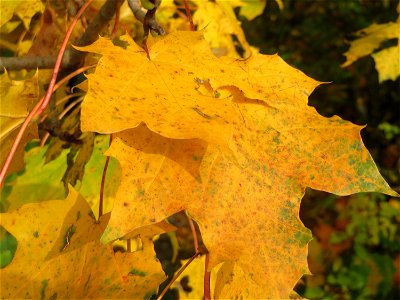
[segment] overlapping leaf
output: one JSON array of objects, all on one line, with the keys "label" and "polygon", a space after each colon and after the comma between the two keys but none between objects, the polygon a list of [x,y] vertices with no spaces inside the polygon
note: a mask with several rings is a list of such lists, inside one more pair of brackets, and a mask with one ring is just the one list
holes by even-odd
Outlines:
[{"label": "overlapping leaf", "polygon": [[18,247],[14,258],[10,265],[0,271],[1,279],[1,298],[27,298],[44,299],[56,297],[61,298],[141,298],[155,291],[160,283],[165,279],[160,264],[156,261],[153,247],[146,242],[143,250],[135,253],[114,253],[110,245],[101,245],[98,240],[108,220],[109,215],[102,216],[98,224],[92,216],[90,208],[85,201],[77,192],[70,188],[68,199],[26,205],[13,212],[1,215],[1,225],[16,237],[18,242]]},{"label": "overlapping leaf", "polygon": [[[234,270],[243,270],[242,275],[233,276],[230,284],[237,285],[244,282],[255,282],[245,296],[252,297],[287,298],[298,279],[307,272],[307,244],[311,236],[298,217],[301,198],[306,186],[343,195],[363,191],[378,191],[389,194],[395,194],[382,178],[360,138],[360,127],[336,117],[324,118],[307,105],[308,96],[319,83],[283,62],[278,56],[255,55],[244,61],[211,57],[206,44],[199,33],[183,32],[173,34],[149,46],[150,60],[132,66],[127,58],[141,55],[137,52],[119,49],[102,40],[89,49],[98,51],[101,44],[103,56],[98,69],[89,79],[89,96],[83,111],[87,129],[115,131],[130,128],[116,134],[109,153],[118,159],[122,168],[122,179],[110,221],[102,238],[104,242],[114,240],[137,228],[160,221],[172,214],[184,209],[199,223],[204,242],[210,252],[210,267],[228,261],[235,263]],[[136,74],[135,80],[113,77],[105,70],[118,61],[110,53],[123,62],[119,67],[122,74]],[[195,113],[207,121],[196,125],[188,116],[198,102],[204,99],[203,106]],[[181,117],[179,129],[164,122],[166,118],[175,118],[176,106],[180,106]],[[167,103],[165,95],[174,100],[174,109],[160,111],[172,114],[168,116],[153,110]],[[225,129],[232,134],[221,135],[221,127],[213,127],[222,115],[226,122]],[[193,83],[195,78],[206,81],[202,90]],[[222,101],[226,109],[222,112],[214,110]],[[128,97],[142,97],[141,102],[130,102]],[[101,93],[105,94],[100,101],[95,104],[94,96],[101,97]],[[150,81],[149,76],[154,74],[163,75]],[[140,77],[135,73],[137,69],[144,70]],[[170,88],[167,94],[160,94],[166,87]],[[239,288],[236,294],[228,296],[242,296]],[[128,124],[130,114],[135,120]],[[138,126],[140,120],[148,124]],[[191,97],[181,97],[182,93]],[[147,118],[137,118],[138,114]],[[173,75],[177,70],[179,77]],[[201,69],[198,64],[203,61]],[[170,68],[167,75],[166,66]]]},{"label": "overlapping leaf", "polygon": [[[117,135],[110,153],[118,158],[123,170],[122,181],[109,225],[103,237],[105,241],[114,239],[138,227],[153,223],[182,209],[187,209],[200,225],[204,241],[209,250],[212,265],[228,260],[234,260],[250,279],[258,284],[260,291],[268,291],[267,297],[285,297],[302,274],[307,272],[306,253],[310,236],[297,217],[301,198],[305,185],[341,193],[375,189],[390,192],[389,188],[381,181],[374,187],[373,178],[379,176],[369,156],[358,140],[346,147],[348,133],[341,134],[343,128],[334,126],[344,122],[338,119],[332,124],[305,125],[293,124],[292,130],[279,134],[277,129],[269,128],[268,120],[257,119],[265,126],[239,130],[237,145],[242,153],[248,151],[247,167],[239,167],[210,146],[199,140],[170,140],[152,133],[143,126]],[[321,134],[333,133],[335,141],[330,140],[332,135],[321,141],[325,146],[317,145],[315,140],[293,138],[293,132],[300,129],[315,132],[317,141]],[[257,104],[250,104],[243,111],[245,116],[251,115],[246,121],[255,125],[255,120],[250,119],[252,112],[256,117],[260,110]],[[357,172],[366,176],[361,180],[350,180]],[[354,163],[349,170],[342,170],[341,164]],[[314,147],[322,149],[312,161]],[[358,134],[359,128],[355,127],[349,136]],[[296,157],[302,152],[308,159]],[[327,149],[332,143],[339,148]],[[311,113],[308,121],[317,116]],[[261,135],[253,132],[266,132]]]},{"label": "overlapping leaf", "polygon": [[[0,155],[0,166],[3,166],[4,162],[13,143],[19,128],[28,114],[32,105],[38,98],[39,92],[37,80],[38,80],[37,75],[33,76],[31,79],[22,81],[10,80],[6,71],[0,77],[1,98],[0,105],[0,142],[1,146]],[[37,129],[33,126],[28,126],[28,132],[24,137],[18,149],[14,162],[8,172],[13,172],[17,171],[23,167],[23,150],[26,143],[37,135]]]},{"label": "overlapping leaf", "polygon": [[[204,282],[205,260],[205,256],[201,256],[193,260],[184,271],[177,279],[172,286],[172,288],[177,289],[179,292],[180,299],[203,299],[204,295]],[[214,268],[211,275],[210,285],[211,291],[211,298],[215,299],[213,291],[214,291],[215,281],[217,273],[218,268]],[[183,265],[187,260],[182,262]]]},{"label": "overlapping leaf", "polygon": [[386,48],[376,53],[372,54],[372,56],[375,62],[375,66],[378,72],[379,76],[379,82],[382,82],[386,80],[391,80],[395,81],[398,76],[400,76],[400,45]]},{"label": "overlapping leaf", "polygon": [[22,21],[26,29],[29,29],[29,26],[31,19],[35,14],[44,10],[44,6],[41,0],[36,0],[24,1],[22,0],[9,0],[5,1],[0,1],[0,8],[1,12],[0,16],[0,26],[2,26],[11,19],[14,14],[18,16]]},{"label": "overlapping leaf", "polygon": [[[24,159],[26,163],[24,172],[13,177],[6,181],[4,188],[1,191],[1,197],[0,205],[2,212],[14,210],[19,207],[25,204],[47,201],[53,199],[60,199],[65,197],[65,189],[62,179],[67,167],[66,162],[69,149],[65,149],[56,157],[51,157],[51,160],[47,162],[44,154],[48,152],[48,146],[42,147],[31,147],[31,149],[25,153]],[[90,159],[86,165],[83,179],[75,187],[90,205],[96,214],[98,210],[99,197],[101,180],[106,158],[103,154],[109,145],[108,136],[97,135],[95,139],[93,152]],[[108,167],[106,181],[104,186],[103,211],[107,212],[111,211],[121,172],[119,168],[118,163],[115,159],[111,158]]]},{"label": "overlapping leaf", "polygon": [[[242,57],[249,57],[251,53],[251,48],[247,41],[243,30],[240,23],[237,19],[234,11],[234,7],[247,6],[241,1],[210,1],[194,0],[197,8],[193,16],[193,23],[198,26],[199,30],[203,30],[205,39],[209,42],[211,48],[214,54],[218,56],[226,55],[239,58]],[[240,49],[239,53],[236,49]]]}]

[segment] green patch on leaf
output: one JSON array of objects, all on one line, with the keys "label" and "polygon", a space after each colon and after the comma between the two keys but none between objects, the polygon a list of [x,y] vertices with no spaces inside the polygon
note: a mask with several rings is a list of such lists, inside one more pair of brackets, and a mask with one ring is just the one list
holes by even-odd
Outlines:
[{"label": "green patch on leaf", "polygon": [[45,292],[48,285],[48,281],[46,279],[42,281],[41,284],[41,289],[40,291],[41,299],[45,299]]},{"label": "green patch on leaf", "polygon": [[143,277],[146,276],[146,273],[142,271],[138,270],[134,268],[127,274],[132,275],[139,276]]}]

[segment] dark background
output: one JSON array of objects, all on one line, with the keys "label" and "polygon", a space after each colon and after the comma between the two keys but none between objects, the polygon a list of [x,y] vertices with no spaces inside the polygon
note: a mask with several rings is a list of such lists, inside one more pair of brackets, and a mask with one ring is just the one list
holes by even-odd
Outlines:
[{"label": "dark background", "polygon": [[[360,59],[348,67],[342,68],[345,59],[344,54],[350,46],[345,42],[355,39],[354,33],[374,23],[396,22],[398,1],[388,0],[351,1],[343,0],[328,1],[302,0],[285,0],[282,12],[275,1],[269,0],[262,15],[251,21],[241,19],[249,43],[259,48],[261,53],[266,54],[278,53],[287,62],[316,80],[333,83],[319,86],[310,97],[309,103],[317,109],[319,113],[327,117],[337,115],[356,124],[368,126],[361,131],[364,142],[389,185],[399,192],[400,182],[400,134],[389,135],[383,123],[400,128],[400,107],[399,78],[395,81],[388,80],[379,84],[378,76],[373,59],[369,56]],[[400,299],[400,267],[400,233],[399,200],[382,195],[370,193],[344,197],[335,196],[322,192],[308,190],[305,197],[302,201],[301,218],[305,225],[312,230],[314,238],[309,247],[309,261],[310,269],[314,276],[303,276],[296,287],[296,291],[302,296],[312,299]],[[394,44],[398,41],[387,41],[382,47]]]}]

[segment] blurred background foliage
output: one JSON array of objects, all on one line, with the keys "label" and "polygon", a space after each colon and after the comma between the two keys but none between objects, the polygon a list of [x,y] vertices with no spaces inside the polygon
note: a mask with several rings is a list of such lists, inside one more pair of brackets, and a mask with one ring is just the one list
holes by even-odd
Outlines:
[{"label": "blurred background foliage", "polygon": [[[395,22],[398,16],[396,9],[399,1],[387,0],[337,0],[333,1],[293,0],[285,0],[283,11],[275,1],[268,1],[264,13],[251,21],[241,19],[249,43],[259,48],[261,53],[266,54],[278,53],[289,63],[317,80],[333,83],[321,86],[310,96],[310,105],[314,106],[322,115],[329,117],[335,114],[354,123],[367,126],[362,132],[362,138],[386,180],[399,192],[400,184],[400,80],[386,80],[380,84],[374,61],[371,56],[363,57],[345,69],[341,67],[345,60],[344,54],[349,48],[347,41],[353,41],[354,33],[374,23]],[[302,201],[301,218],[305,225],[312,230],[314,238],[309,247],[309,265],[313,276],[303,276],[295,289],[301,296],[311,299],[400,299],[400,203],[398,199],[378,194],[361,194],[345,197],[338,197],[322,192],[308,190],[305,197]]]}]

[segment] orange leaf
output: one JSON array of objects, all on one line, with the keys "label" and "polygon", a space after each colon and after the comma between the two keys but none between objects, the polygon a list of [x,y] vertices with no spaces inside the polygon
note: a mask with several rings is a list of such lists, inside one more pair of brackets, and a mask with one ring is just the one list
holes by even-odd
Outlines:
[{"label": "orange leaf", "polygon": [[[114,240],[138,228],[158,222],[184,208],[199,224],[204,242],[210,253],[210,269],[222,262],[234,262],[232,281],[223,280],[219,282],[220,297],[246,297],[287,298],[298,279],[307,272],[307,244],[311,237],[309,230],[304,227],[299,218],[300,201],[307,186],[343,195],[365,191],[377,191],[397,196],[380,175],[360,137],[361,128],[337,117],[325,118],[307,105],[308,96],[319,83],[290,66],[277,56],[254,55],[245,61],[211,57],[199,32],[177,32],[149,45],[151,60],[128,68],[125,72],[148,69],[128,82],[133,94],[143,98],[142,102],[125,110],[129,102],[128,84],[121,79],[107,83],[104,66],[121,59],[128,65],[128,56],[144,55],[137,52],[120,49],[113,57],[107,53],[111,48],[103,44],[103,57],[96,73],[89,78],[89,93],[82,114],[91,130],[97,129],[119,131],[129,128],[135,128],[116,133],[108,154],[118,158],[122,168],[122,181],[118,191],[110,221],[102,237],[103,242]],[[204,100],[199,116],[207,121],[198,124],[188,117],[198,99]],[[240,294],[242,289],[232,290],[222,286],[231,284],[239,286],[244,282],[252,282],[246,294]],[[109,99],[103,96],[96,105],[91,84],[104,91]],[[163,102],[165,98],[156,95],[159,91],[174,86],[171,93],[164,94],[176,102]],[[208,81],[201,93],[194,83],[193,77]],[[212,111],[222,101],[227,108],[222,114]],[[222,127],[214,126],[221,115],[227,123]],[[169,109],[159,113],[159,105],[172,103]],[[213,97],[213,93],[219,93],[219,88],[225,89],[222,99]],[[173,97],[181,93],[200,97]],[[164,74],[150,81],[151,74]],[[178,104],[186,106],[176,114]],[[174,70],[180,69],[179,77],[174,77]],[[139,125],[141,120],[149,126]],[[137,118],[138,114],[147,118]]]}]

